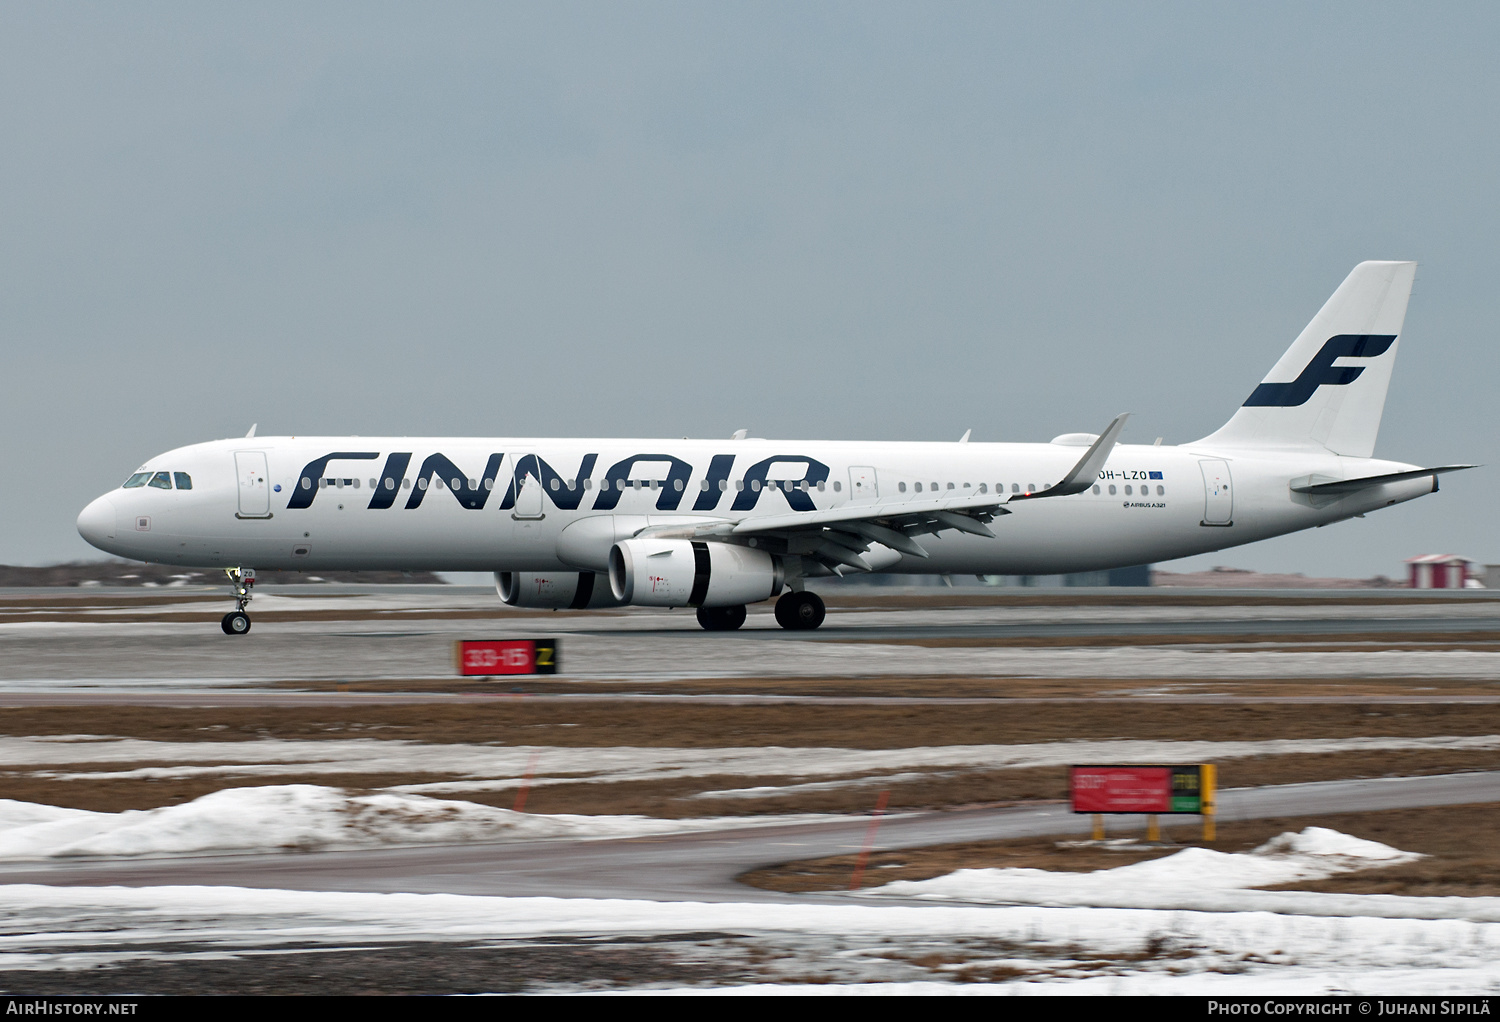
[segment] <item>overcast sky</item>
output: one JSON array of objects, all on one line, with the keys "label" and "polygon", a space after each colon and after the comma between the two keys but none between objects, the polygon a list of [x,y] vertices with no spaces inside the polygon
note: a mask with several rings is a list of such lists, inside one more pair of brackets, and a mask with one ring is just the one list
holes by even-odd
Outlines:
[{"label": "overcast sky", "polygon": [[1348,576],[1398,573],[1405,556],[1446,551],[1499,562],[1496,324],[1500,274],[1500,8],[1493,4],[676,3],[0,4],[0,416],[5,492],[0,563],[43,563],[100,556],[75,533],[76,512],[155,452],[246,432],[301,434],[696,436],[875,439],[1043,441],[1133,411],[1126,441],[1181,443],[1208,434],[1230,415],[1357,261],[1416,258],[1421,264],[1376,455],[1425,464],[1480,461],[1497,467],[1444,477],[1442,493],[1350,523],[1164,567],[1232,566]]}]

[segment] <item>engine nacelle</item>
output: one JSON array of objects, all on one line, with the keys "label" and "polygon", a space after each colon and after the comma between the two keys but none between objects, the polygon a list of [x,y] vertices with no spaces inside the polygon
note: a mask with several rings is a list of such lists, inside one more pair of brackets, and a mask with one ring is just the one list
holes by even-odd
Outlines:
[{"label": "engine nacelle", "polygon": [[542,609],[589,609],[620,606],[621,602],[613,597],[604,578],[593,572],[561,572],[538,571],[534,572],[495,572],[496,591],[504,603],[513,607]]},{"label": "engine nacelle", "polygon": [[639,538],[620,541],[611,548],[609,577],[612,596],[621,603],[644,606],[677,607],[714,607],[737,606],[766,600],[780,593],[785,579],[780,561],[764,551],[727,543],[674,539]]}]

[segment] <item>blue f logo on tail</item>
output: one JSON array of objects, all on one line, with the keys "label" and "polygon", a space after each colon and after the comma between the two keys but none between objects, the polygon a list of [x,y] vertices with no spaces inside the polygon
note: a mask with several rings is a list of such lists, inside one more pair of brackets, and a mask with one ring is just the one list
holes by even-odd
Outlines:
[{"label": "blue f logo on tail", "polygon": [[1336,367],[1332,364],[1339,358],[1373,358],[1385,353],[1396,339],[1396,335],[1364,335],[1340,334],[1329,338],[1296,379],[1287,383],[1261,383],[1243,404],[1247,406],[1268,406],[1293,407],[1305,404],[1320,385],[1347,385],[1354,382],[1364,372],[1364,366]]}]

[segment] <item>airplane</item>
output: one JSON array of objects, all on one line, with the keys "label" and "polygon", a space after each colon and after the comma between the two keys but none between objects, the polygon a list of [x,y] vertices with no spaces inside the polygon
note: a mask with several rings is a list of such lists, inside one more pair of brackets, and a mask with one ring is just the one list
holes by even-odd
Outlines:
[{"label": "airplane", "polygon": [[706,630],[734,630],[746,621],[746,605],[776,598],[775,619],[785,630],[815,629],[824,622],[825,606],[806,580],[851,573],[1050,574],[1092,571],[1180,558],[1330,524],[1437,491],[1439,475],[1472,465],[1417,466],[1372,458],[1416,267],[1414,262],[1370,261],[1358,264],[1226,424],[1200,440],[1176,446],[1121,444],[1127,414],[1118,415],[1100,434],[1070,433],[1037,443],[919,442],[834,442],[753,439],[738,431],[732,440],[545,439],[256,437],[198,443],[155,456],[80,513],[77,530],[93,546],[131,560],[225,569],[234,588],[236,608],[221,620],[225,634],[245,635],[255,569],[492,571],[500,599],[514,607],[582,610],[625,606],[692,607]]}]

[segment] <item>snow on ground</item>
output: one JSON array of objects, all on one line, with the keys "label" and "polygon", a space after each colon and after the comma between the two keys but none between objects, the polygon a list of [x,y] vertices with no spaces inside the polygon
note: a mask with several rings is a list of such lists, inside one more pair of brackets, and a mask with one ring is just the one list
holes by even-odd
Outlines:
[{"label": "snow on ground", "polygon": [[0,799],[0,860],[37,859],[76,856],[126,856],[334,849],[403,844],[517,840],[619,838],[808,821],[824,817],[792,816],[726,819],[665,820],[636,816],[529,815],[474,803],[392,793],[352,796],[339,789],[303,784],[219,790],[182,805],[116,813],[91,812]]},{"label": "snow on ground", "polygon": [[[432,795],[465,791],[513,789],[534,769],[533,786],[590,781],[614,783],[725,775],[754,777],[851,778],[846,784],[872,783],[860,775],[887,775],[893,771],[993,770],[1059,766],[1088,761],[1119,763],[1210,762],[1253,756],[1408,750],[1488,751],[1500,748],[1500,735],[1182,742],[1123,740],[931,747],[873,750],[809,747],[682,748],[509,746],[423,743],[375,738],[177,742],[161,742],[82,735],[0,738],[0,767],[33,769],[35,775],[62,780],[162,779],[207,776],[238,777],[285,776],[292,765],[298,775],[367,773],[377,763],[381,773],[446,773],[465,778],[395,786],[391,792]],[[717,790],[712,796],[754,798],[797,792],[798,785]],[[127,769],[80,770],[81,766],[113,764]]]},{"label": "snow on ground", "polygon": [[[1330,917],[1307,911],[1292,914],[1041,906],[958,906],[814,900],[718,904],[414,894],[320,893],[209,887],[75,888],[16,885],[0,888],[0,970],[90,968],[127,958],[169,958],[177,946],[191,951],[315,944],[348,947],[395,940],[502,941],[552,936],[728,934],[743,947],[767,949],[780,961],[786,981],[835,966],[842,982],[819,992],[1305,994],[1329,993],[1472,994],[1500,992],[1500,922],[1476,920],[1461,911],[1447,919]],[[1328,856],[1344,861],[1387,861],[1356,845],[1308,833],[1261,856]],[[896,962],[926,968],[931,983],[871,983],[896,973]],[[725,987],[726,992],[813,992],[769,977],[773,982]],[[962,979],[1005,980],[979,985]],[[1426,899],[1474,902],[1498,899]]]},{"label": "snow on ground", "polygon": [[1413,861],[1421,856],[1319,827],[1309,827],[1299,834],[1286,833],[1247,853],[1227,853],[1205,848],[1188,848],[1172,855],[1120,867],[1080,874],[1023,868],[967,869],[925,881],[898,881],[860,892],[858,897],[988,904],[1170,909],[1217,912],[1261,912],[1351,917],[1358,916],[1416,919],[1460,919],[1500,923],[1500,898],[1419,897],[1264,891],[1255,888],[1321,879],[1334,875]]},{"label": "snow on ground", "polygon": [[[1317,827],[1238,855],[1191,849],[1167,858],[1088,874],[1045,874],[1032,870],[965,871],[922,884],[891,884],[875,893],[739,903],[715,903],[257,890],[223,887],[0,887],[0,971],[90,969],[133,960],[194,960],[278,947],[365,947],[391,941],[502,942],[551,937],[718,935],[756,961],[770,961],[765,983],[717,987],[733,993],[1292,994],[1479,994],[1500,992],[1500,898],[1391,898],[1285,893],[1278,912],[1235,905],[1226,898],[1256,893],[1245,888],[1410,860],[1412,854]],[[307,814],[314,827],[330,827],[323,788],[290,786],[256,792],[283,797],[260,802],[210,796],[188,807],[174,826],[168,810],[118,815],[119,829],[96,833],[101,848],[130,851],[152,820],[168,842],[182,836],[196,817],[207,829],[282,827],[277,818]],[[437,811],[437,826],[479,825],[461,818],[443,822],[440,809],[452,803],[382,797],[356,802],[378,830],[396,833]],[[59,833],[107,815],[0,802],[0,822],[18,821],[7,833],[57,826]],[[1199,907],[1116,907],[1124,888],[1159,897],[1195,893],[1206,902]],[[999,893],[1012,902],[1028,892],[1032,904],[924,904],[916,898],[978,900]],[[837,982],[811,986],[799,981],[820,974]],[[517,815],[490,809],[501,822]],[[383,806],[398,809],[382,822]],[[295,819],[280,834],[296,832]]]}]

